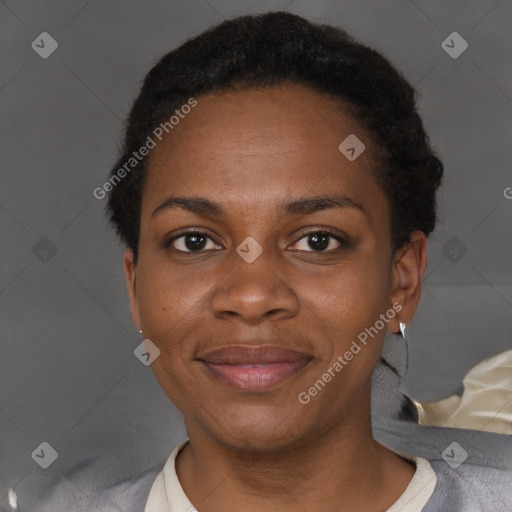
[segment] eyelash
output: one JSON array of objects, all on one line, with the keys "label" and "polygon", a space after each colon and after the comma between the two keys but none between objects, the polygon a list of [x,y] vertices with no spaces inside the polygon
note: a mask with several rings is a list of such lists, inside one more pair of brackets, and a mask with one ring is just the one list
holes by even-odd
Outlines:
[{"label": "eyelash", "polygon": [[[329,235],[330,238],[333,238],[340,243],[340,247],[333,249],[321,251],[301,251],[304,252],[310,252],[319,254],[326,253],[330,253],[342,247],[349,247],[350,243],[331,228],[325,227],[327,228],[316,228],[309,231],[303,232],[301,236],[291,245],[295,245],[300,241],[310,235],[321,234]],[[188,228],[185,230],[180,232],[175,236],[163,242],[163,246],[165,250],[173,249],[172,244],[177,240],[186,236],[193,235],[197,235],[206,237],[216,243],[208,233],[200,229],[192,229]],[[197,251],[183,251],[179,249],[174,249],[177,253],[192,254],[200,254],[204,252],[208,252],[209,250],[202,249]]]}]

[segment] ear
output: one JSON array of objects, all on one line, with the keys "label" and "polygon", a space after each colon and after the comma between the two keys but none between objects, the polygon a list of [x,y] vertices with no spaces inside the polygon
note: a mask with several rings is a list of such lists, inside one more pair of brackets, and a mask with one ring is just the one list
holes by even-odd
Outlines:
[{"label": "ear", "polygon": [[137,267],[134,261],[133,251],[131,249],[127,248],[124,253],[123,260],[123,264],[128,290],[132,319],[137,329],[140,330],[141,326],[140,316],[136,294],[136,273]]},{"label": "ear", "polygon": [[388,323],[389,330],[396,333],[400,332],[398,318],[407,324],[411,321],[416,311],[421,295],[422,280],[427,264],[427,240],[424,233],[420,231],[416,231],[412,233],[410,241],[402,248],[397,250],[393,258],[392,269],[392,285],[391,304],[399,303],[402,307],[395,318]]}]

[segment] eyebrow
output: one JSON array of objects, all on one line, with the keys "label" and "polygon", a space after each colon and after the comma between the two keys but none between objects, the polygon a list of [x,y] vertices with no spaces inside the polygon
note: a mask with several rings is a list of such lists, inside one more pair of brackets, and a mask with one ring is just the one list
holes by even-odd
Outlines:
[{"label": "eyebrow", "polygon": [[[347,196],[338,194],[330,194],[296,199],[279,204],[277,208],[278,215],[281,217],[289,215],[310,215],[318,211],[334,208],[349,208],[359,210],[369,218],[369,215],[365,207],[358,201]],[[151,215],[151,219],[157,214],[168,209],[178,208],[206,217],[226,217],[226,212],[222,205],[203,197],[181,197],[173,196],[167,198],[155,209]]]}]

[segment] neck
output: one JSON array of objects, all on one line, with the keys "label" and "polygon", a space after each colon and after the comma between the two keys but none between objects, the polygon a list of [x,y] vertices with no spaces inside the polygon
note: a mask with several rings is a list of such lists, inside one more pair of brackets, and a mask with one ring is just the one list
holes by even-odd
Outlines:
[{"label": "neck", "polygon": [[243,510],[247,512],[266,510],[292,511],[301,510],[340,510],[340,503],[348,510],[360,510],[363,502],[367,510],[383,510],[392,505],[404,491],[414,474],[414,466],[374,440],[372,435],[369,402],[367,409],[357,419],[351,413],[351,423],[334,425],[320,436],[317,431],[314,438],[298,443],[294,446],[274,451],[251,451],[231,448],[217,441],[200,429],[187,425],[190,442],[182,451],[176,461],[177,474],[185,493],[200,512],[207,512],[211,510]]}]

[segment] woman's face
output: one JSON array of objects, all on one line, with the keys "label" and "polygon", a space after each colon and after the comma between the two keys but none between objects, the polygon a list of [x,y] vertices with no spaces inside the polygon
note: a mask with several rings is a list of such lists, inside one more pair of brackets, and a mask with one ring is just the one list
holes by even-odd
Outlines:
[{"label": "woman's face", "polygon": [[[151,151],[142,203],[139,258],[135,267],[129,249],[124,256],[134,322],[161,351],[151,367],[162,389],[184,414],[188,429],[199,429],[228,446],[276,449],[301,444],[342,423],[360,425],[368,420],[370,377],[379,357],[386,330],[396,331],[396,317],[361,344],[363,331],[375,325],[400,297],[400,277],[393,260],[390,238],[390,213],[388,201],[369,169],[370,142],[365,132],[327,97],[296,85],[197,97],[198,105]],[[352,133],[366,145],[366,149],[352,162],[337,147]],[[216,210],[204,202],[164,204],[169,198],[200,199],[216,204]],[[295,351],[250,352],[250,348],[272,345]],[[326,372],[332,376],[326,384],[308,392]],[[326,195],[335,201],[306,201]],[[215,351],[221,347],[236,346],[241,350]],[[352,348],[353,358],[343,357]],[[361,349],[355,354],[354,340]]]}]

